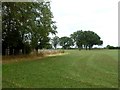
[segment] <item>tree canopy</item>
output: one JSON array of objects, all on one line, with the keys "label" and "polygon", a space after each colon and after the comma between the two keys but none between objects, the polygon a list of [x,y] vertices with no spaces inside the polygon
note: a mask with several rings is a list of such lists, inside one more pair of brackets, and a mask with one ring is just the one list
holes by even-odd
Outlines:
[{"label": "tree canopy", "polygon": [[53,45],[56,50],[58,43],[59,45],[59,38],[60,37],[57,36],[53,37],[52,42]]},{"label": "tree canopy", "polygon": [[35,49],[38,50],[38,48],[45,48],[48,43],[50,39],[49,38],[49,33],[54,34],[57,32],[56,29],[55,21],[52,20],[53,16],[52,12],[51,11],[50,2],[45,2],[46,1],[42,2],[3,2],[2,5],[2,34],[3,54],[6,54],[6,49],[9,49],[9,54],[18,54],[22,48],[22,53],[24,54],[27,47],[25,46],[29,46],[31,49]]},{"label": "tree canopy", "polygon": [[[52,46],[49,41],[51,40],[49,36],[50,34],[55,35],[56,35],[57,31],[56,30],[57,28],[56,23],[57,22],[53,21],[53,17],[54,17],[51,11],[50,2],[44,2],[46,1],[40,2],[36,1],[38,2],[3,2],[2,5],[2,21],[1,20],[0,22],[2,22],[2,53],[4,55],[9,54],[9,55],[28,54],[33,50],[36,50],[38,53],[38,49],[42,49],[44,48],[49,49],[47,48],[52,48]],[[52,39],[52,43],[55,49],[56,49],[58,44],[64,48],[64,49],[68,49],[75,45],[80,49],[84,48],[89,49],[87,48],[91,49],[93,46],[94,45],[102,45],[103,43],[103,41],[101,39],[95,32],[91,31],[84,31],[80,30],[82,31],[77,31],[70,35],[70,37],[66,37],[66,36],[60,38],[57,36],[56,36]],[[0,12],[1,14],[1,10]],[[1,19],[1,15],[0,17]]]},{"label": "tree canopy", "polygon": [[70,35],[71,37],[74,41],[74,42],[79,49],[82,49],[83,47],[87,49],[87,48],[91,49],[93,46],[94,45],[102,45],[103,43],[102,39],[101,41],[100,39],[101,39],[95,32],[91,31],[84,31],[80,30],[82,31],[77,31]]},{"label": "tree canopy", "polygon": [[71,45],[72,47],[74,45],[73,41],[70,37],[64,36],[65,37],[61,37],[60,40],[60,45],[61,45],[63,49],[69,49]]}]

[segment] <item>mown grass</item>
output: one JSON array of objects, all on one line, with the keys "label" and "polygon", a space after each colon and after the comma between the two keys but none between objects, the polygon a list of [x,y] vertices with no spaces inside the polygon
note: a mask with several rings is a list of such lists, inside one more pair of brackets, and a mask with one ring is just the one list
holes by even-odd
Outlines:
[{"label": "mown grass", "polygon": [[117,88],[118,86],[118,51],[116,50],[93,50],[89,51],[81,50],[83,51],[73,50],[67,50],[69,51],[64,51],[69,54],[67,54],[59,56],[55,56],[47,57],[40,59],[29,61],[30,60],[24,61],[11,63],[3,64],[3,74],[2,85],[3,83],[3,88],[47,88],[105,88]]}]

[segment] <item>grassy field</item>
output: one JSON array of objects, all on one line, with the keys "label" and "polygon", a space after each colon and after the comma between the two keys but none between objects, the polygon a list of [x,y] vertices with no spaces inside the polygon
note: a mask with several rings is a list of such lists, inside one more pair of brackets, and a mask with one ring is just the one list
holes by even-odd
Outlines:
[{"label": "grassy field", "polygon": [[3,81],[2,79],[3,88],[7,88],[7,87],[11,88],[15,87],[20,88],[63,88],[102,88],[106,87],[111,88],[117,88],[118,86],[118,51],[116,50],[93,50],[89,51],[81,50],[83,51],[73,50],[69,50],[64,52],[66,53],[65,55],[55,56],[46,57],[41,59],[27,61],[23,61],[16,63],[9,63],[3,64]]}]

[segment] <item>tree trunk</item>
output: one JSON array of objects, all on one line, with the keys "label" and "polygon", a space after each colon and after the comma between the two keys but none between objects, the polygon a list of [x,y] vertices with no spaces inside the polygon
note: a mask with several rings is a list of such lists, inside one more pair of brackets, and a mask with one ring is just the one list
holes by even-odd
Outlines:
[{"label": "tree trunk", "polygon": [[85,47],[86,51],[87,49],[87,44]]},{"label": "tree trunk", "polygon": [[9,49],[9,55],[13,55],[13,48],[11,46]]},{"label": "tree trunk", "polygon": [[25,46],[23,46],[22,49],[22,54],[25,54],[26,53],[25,48]]},{"label": "tree trunk", "polygon": [[36,54],[38,54],[38,46],[34,49],[36,50]]},{"label": "tree trunk", "polygon": [[16,48],[14,50],[14,55],[19,55],[19,50],[20,49]]},{"label": "tree trunk", "polygon": [[6,48],[2,48],[2,55],[6,55]]}]

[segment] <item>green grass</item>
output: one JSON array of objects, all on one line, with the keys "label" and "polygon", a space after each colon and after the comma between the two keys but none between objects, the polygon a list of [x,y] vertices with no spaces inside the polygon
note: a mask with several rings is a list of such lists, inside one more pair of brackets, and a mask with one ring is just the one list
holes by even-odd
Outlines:
[{"label": "green grass", "polygon": [[3,88],[11,88],[15,87],[20,88],[20,87],[25,88],[100,88],[98,87],[103,88],[117,88],[118,86],[118,51],[116,50],[94,50],[88,51],[82,50],[84,51],[73,50],[69,50],[65,52],[69,53],[61,56],[57,56],[47,57],[41,59],[30,61],[23,61],[16,63],[3,64],[3,81],[2,79]]}]

